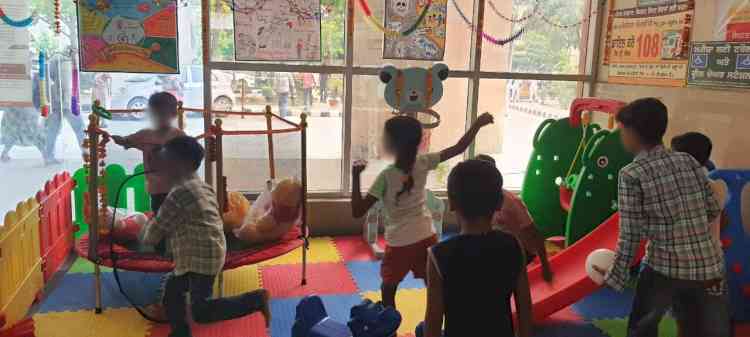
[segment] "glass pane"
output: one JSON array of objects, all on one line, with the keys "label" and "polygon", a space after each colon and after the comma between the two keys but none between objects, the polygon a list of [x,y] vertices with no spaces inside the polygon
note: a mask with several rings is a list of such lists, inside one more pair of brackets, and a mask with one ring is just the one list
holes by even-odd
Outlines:
[{"label": "glass pane", "polygon": [[529,158],[533,149],[532,142],[534,133],[542,121],[551,118],[557,119],[567,117],[570,104],[578,94],[579,82],[567,82],[483,79],[480,83],[479,111],[492,113],[495,117],[495,123],[480,132],[478,136],[475,149],[477,154],[489,154],[497,160],[498,167],[503,174],[505,189],[520,190]]},{"label": "glass pane", "polygon": [[[321,62],[283,62],[290,63],[337,65],[343,65],[345,50],[345,28],[346,0],[320,0],[321,12]],[[235,61],[234,17],[233,12],[247,10],[244,3],[252,3],[253,1],[210,0],[212,5],[211,18],[211,40],[212,61]],[[258,38],[272,44],[278,34],[267,33]],[[275,4],[276,2],[268,2]]]},{"label": "glass pane", "polygon": [[[8,183],[5,188],[13,193],[0,193],[0,212],[4,213],[18,202],[32,196],[56,173],[63,171],[73,173],[82,166],[82,151],[80,145],[84,136],[83,129],[87,126],[93,98],[99,99],[105,107],[112,109],[144,108],[151,93],[164,90],[178,93],[178,87],[187,83],[190,65],[201,64],[200,15],[200,0],[180,1],[178,30],[181,74],[166,76],[146,74],[98,73],[79,73],[79,91],[80,114],[75,114],[71,106],[72,96],[73,62],[77,62],[76,54],[69,51],[78,49],[76,10],[74,1],[61,1],[61,34],[54,33],[55,9],[52,1],[5,1],[10,4],[31,7],[26,9],[11,6],[3,9],[13,18],[23,18],[34,12],[37,19],[30,28],[19,29],[2,24],[0,28],[2,36],[28,34],[27,41],[16,44],[28,49],[27,61],[32,60],[25,66],[30,82],[35,83],[31,93],[38,93],[39,74],[38,53],[43,49],[47,54],[47,101],[50,111],[48,118],[41,118],[38,103],[28,107],[20,108],[0,103],[0,116],[2,127],[0,131],[0,142],[4,150],[4,164],[0,166],[0,173]],[[106,122],[106,130],[115,135],[127,135],[150,126],[143,114],[116,115],[116,119]],[[106,160],[107,164],[121,164],[129,171],[142,162],[142,154],[134,150],[126,151],[110,143]],[[203,131],[202,124],[193,123],[187,133],[197,134]],[[5,54],[4,62],[12,62],[9,54]],[[202,89],[196,100],[202,102]]]},{"label": "glass pane", "polygon": [[[371,185],[379,172],[393,160],[381,150],[382,132],[385,121],[393,116],[392,111],[386,104],[382,94],[384,86],[376,76],[355,76],[353,80],[352,136],[351,160],[366,159],[369,163],[368,168],[362,174],[362,185],[365,190]],[[463,134],[465,129],[468,80],[458,78],[450,78],[444,82],[444,97],[433,109],[441,114],[441,125],[434,129],[429,130],[425,138],[428,145],[427,151],[439,151],[449,146],[454,145]],[[446,188],[447,176],[453,166],[463,158],[457,157],[441,165],[429,175],[427,187],[434,190],[442,190]]]},{"label": "glass pane", "polygon": [[[221,79],[217,82],[212,83],[213,88],[221,87],[231,91],[231,100],[222,105],[214,101],[214,110],[262,112],[268,104],[273,112],[295,123],[299,123],[301,113],[308,113],[307,156],[309,191],[339,191],[341,187],[342,149],[342,111],[343,103],[341,98],[343,79],[341,74],[249,72],[224,72],[214,71],[213,75]],[[270,176],[268,142],[266,135],[226,136],[224,143],[225,176],[228,176],[228,189],[236,191],[259,191],[263,189],[266,181]],[[273,142],[276,174],[277,178],[300,177],[301,137],[299,131],[273,135]],[[262,116],[227,116],[219,114],[223,121],[224,129],[241,131],[266,130],[266,119]],[[273,129],[288,129],[290,125],[274,118]]]},{"label": "glass pane", "polygon": [[[365,66],[380,67],[384,63],[389,63],[399,67],[407,67],[411,66],[422,67],[428,67],[435,62],[427,61],[415,61],[383,59],[383,33],[367,20],[360,6],[357,3],[355,10],[354,55],[354,66]],[[451,70],[468,70],[471,44],[471,32],[450,3],[452,1],[446,1],[447,5],[447,17],[446,48],[443,63],[447,64]],[[385,9],[385,1],[368,1],[373,17],[383,22]],[[470,8],[474,0],[454,0],[460,5]],[[424,0],[412,0],[416,2],[424,3]]]},{"label": "glass pane", "polygon": [[[587,57],[581,53],[582,34],[586,33],[590,18],[586,10],[589,0],[551,0],[547,1],[529,0],[514,0],[512,1],[501,1],[487,2],[485,8],[485,31],[494,37],[501,38],[508,38],[523,29],[522,35],[512,43],[500,46],[484,41],[482,52],[481,69],[485,71],[566,74],[579,74],[585,72],[579,63]],[[461,7],[466,14],[471,13],[471,5]]]}]

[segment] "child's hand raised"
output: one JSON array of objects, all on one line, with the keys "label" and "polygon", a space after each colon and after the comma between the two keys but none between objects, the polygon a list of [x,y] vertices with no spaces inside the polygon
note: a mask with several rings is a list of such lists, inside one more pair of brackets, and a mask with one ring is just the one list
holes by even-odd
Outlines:
[{"label": "child's hand raised", "polygon": [[478,117],[475,123],[480,128],[490,124],[494,124],[494,117],[489,113],[485,112]]},{"label": "child's hand raised", "polygon": [[366,160],[357,160],[352,163],[352,174],[356,176],[360,175],[366,168],[368,163]]}]

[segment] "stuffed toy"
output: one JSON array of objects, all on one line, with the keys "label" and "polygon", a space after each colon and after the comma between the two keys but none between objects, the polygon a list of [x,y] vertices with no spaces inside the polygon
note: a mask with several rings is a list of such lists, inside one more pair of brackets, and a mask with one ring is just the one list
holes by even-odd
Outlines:
[{"label": "stuffed toy", "polygon": [[117,208],[115,214],[115,209],[111,207],[107,207],[106,213],[107,217],[105,218],[107,229],[112,223],[112,217],[115,216],[113,231],[109,234],[112,240],[118,243],[126,243],[138,240],[138,236],[143,226],[145,226],[149,219],[147,215],[137,212],[129,213],[127,209]]},{"label": "stuffed toy", "polygon": [[224,222],[224,229],[227,233],[243,226],[246,217],[250,209],[250,203],[241,192],[229,192],[227,200],[228,206],[228,211],[224,213],[222,217]]},{"label": "stuffed toy", "polygon": [[301,215],[302,187],[300,182],[294,179],[286,179],[279,182],[272,190],[263,192],[252,206],[246,218],[242,227],[233,231],[236,237],[245,242],[251,244],[257,244],[275,241],[279,239],[295,225],[301,223]]},{"label": "stuffed toy", "polygon": [[419,113],[426,114],[435,120],[430,123],[423,123],[423,127],[427,129],[438,127],[440,120],[440,115],[431,108],[439,102],[443,95],[443,82],[448,78],[449,69],[445,64],[437,63],[428,69],[422,68],[412,68],[400,69],[389,65],[381,69],[379,76],[381,82],[385,83],[384,96],[386,103],[398,113],[408,115],[421,120]]}]

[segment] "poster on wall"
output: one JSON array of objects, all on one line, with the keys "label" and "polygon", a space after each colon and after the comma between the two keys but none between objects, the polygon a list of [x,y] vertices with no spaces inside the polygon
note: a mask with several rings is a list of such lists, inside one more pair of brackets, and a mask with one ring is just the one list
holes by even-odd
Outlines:
[{"label": "poster on wall", "polygon": [[179,73],[177,14],[177,0],[144,1],[140,0],[77,0],[81,71],[89,72],[167,73]]},{"label": "poster on wall", "polygon": [[447,10],[447,0],[386,0],[385,19],[385,26],[391,30],[401,32],[416,24],[425,10],[424,17],[415,32],[406,36],[385,34],[383,52],[383,59],[398,59],[442,61],[445,53]]},{"label": "poster on wall", "polygon": [[750,43],[716,41],[718,42],[694,42],[691,46],[691,53],[690,66],[688,76],[688,85],[695,86],[750,88]]},{"label": "poster on wall", "polygon": [[320,0],[234,0],[234,22],[235,58],[239,61],[321,61],[321,21]]},{"label": "poster on wall", "polygon": [[[32,88],[30,66],[30,61],[33,57],[29,50],[29,32],[27,27],[16,27],[0,22],[0,111],[4,108],[32,107]],[[12,18],[28,18],[30,13],[28,2],[15,0],[0,0],[0,7],[5,15]]]},{"label": "poster on wall", "polygon": [[688,62],[688,47],[693,18],[694,1],[621,9],[610,12],[606,44],[605,63],[609,65],[609,83],[667,86],[684,86]]},{"label": "poster on wall", "polygon": [[750,0],[716,0],[716,9],[717,17],[714,29],[714,38],[718,41],[750,42]]}]

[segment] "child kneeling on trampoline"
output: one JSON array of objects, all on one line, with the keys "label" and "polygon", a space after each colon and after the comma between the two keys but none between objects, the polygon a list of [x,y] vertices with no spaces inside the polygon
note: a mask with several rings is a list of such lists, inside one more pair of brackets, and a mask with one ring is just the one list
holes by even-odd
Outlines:
[{"label": "child kneeling on trampoline", "polygon": [[204,157],[204,149],[193,137],[181,136],[168,141],[157,153],[158,168],[168,167],[171,175],[165,175],[169,180],[171,189],[157,215],[143,230],[143,243],[154,245],[166,237],[174,260],[175,268],[166,280],[164,299],[164,304],[171,329],[170,337],[187,337],[192,336],[186,318],[186,293],[190,293],[192,316],[196,323],[207,323],[237,318],[259,311],[264,314],[267,326],[270,320],[268,291],[262,289],[232,297],[211,299],[210,296],[216,275],[221,272],[225,262],[226,244],[223,228],[223,223],[214,191],[197,176],[196,172]]}]

